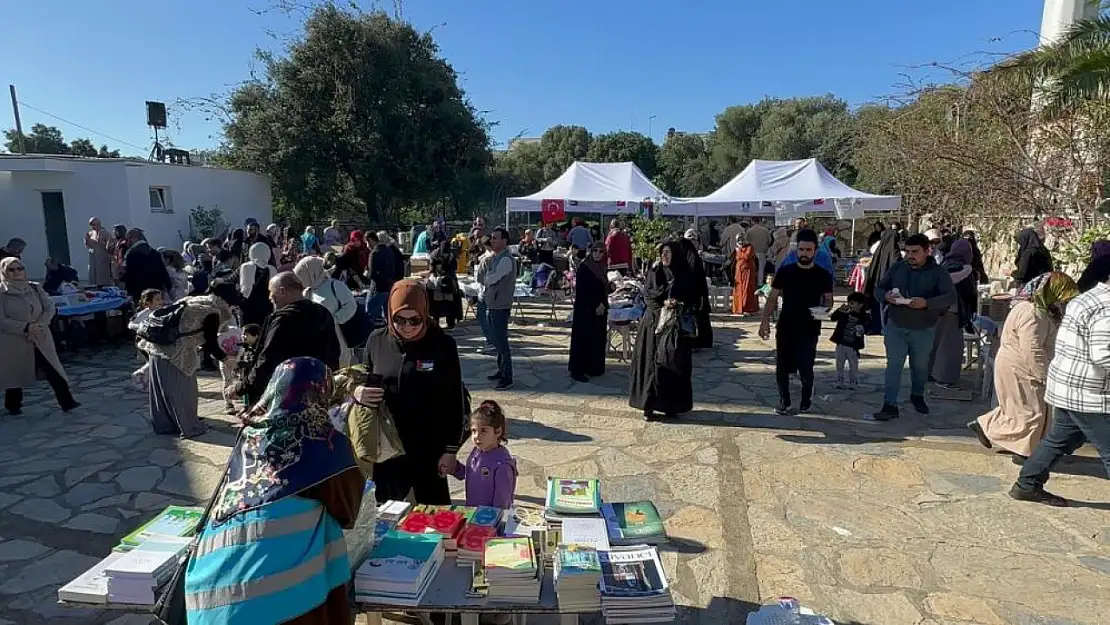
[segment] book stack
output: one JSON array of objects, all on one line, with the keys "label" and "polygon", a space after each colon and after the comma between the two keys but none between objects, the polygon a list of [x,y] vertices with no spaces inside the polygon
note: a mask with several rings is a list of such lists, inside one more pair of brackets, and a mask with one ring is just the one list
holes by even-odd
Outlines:
[{"label": "book stack", "polygon": [[609,542],[614,545],[659,544],[666,542],[668,538],[659,513],[651,501],[639,501],[623,503],[607,503],[602,506],[601,513],[606,525]]},{"label": "book stack", "polygon": [[192,536],[195,532],[203,514],[203,509],[198,507],[187,507],[170,505],[152,519],[121,539],[120,543],[112,550],[116,551],[127,552],[152,539],[159,540]]},{"label": "book stack", "polygon": [[601,608],[601,598],[597,587],[601,577],[601,569],[598,551],[592,546],[573,543],[558,546],[554,559],[554,586],[561,612],[571,613],[594,612]]},{"label": "book stack", "polygon": [[545,518],[550,522],[560,523],[564,518],[579,516],[596,516],[600,513],[601,501],[599,479],[581,479],[549,478],[545,509]]},{"label": "book stack", "polygon": [[484,556],[484,569],[488,592],[488,601],[495,603],[527,604],[539,602],[542,570],[539,564],[530,538],[494,538],[486,541]]},{"label": "book stack", "polygon": [[399,532],[389,532],[371,552],[364,563],[357,569],[354,578],[355,598],[359,602],[408,606],[418,605],[437,573],[445,555],[442,538],[437,534],[415,534]]},{"label": "book stack", "polygon": [[138,605],[153,605],[156,600],[156,592],[173,574],[188,545],[193,541],[189,538],[167,537],[159,540],[151,539],[125,553],[121,557],[105,567],[103,575],[107,578],[107,598],[109,602]]},{"label": "book stack", "polygon": [[105,570],[126,554],[114,551],[92,567],[58,590],[58,600],[63,601],[102,604],[108,603],[108,579]]},{"label": "book stack", "polygon": [[458,535],[464,526],[473,516],[476,509],[472,507],[447,505],[442,506],[424,505],[416,505],[397,525],[396,531],[403,533],[419,535],[437,535],[443,540],[443,548],[450,553],[456,551]]},{"label": "book stack", "polygon": [[610,547],[605,521],[600,518],[586,517],[567,518],[562,522],[561,537],[561,543],[585,545],[591,546],[597,551],[608,551]]},{"label": "book stack", "polygon": [[485,544],[488,539],[496,537],[504,511],[497,508],[483,506],[475,509],[474,514],[459,533],[457,541],[457,565],[466,567],[476,563],[481,563],[484,551]]},{"label": "book stack", "polygon": [[598,553],[602,573],[599,585],[602,611],[607,625],[642,623],[671,622],[676,618],[676,611],[667,580],[655,547],[643,545]]}]

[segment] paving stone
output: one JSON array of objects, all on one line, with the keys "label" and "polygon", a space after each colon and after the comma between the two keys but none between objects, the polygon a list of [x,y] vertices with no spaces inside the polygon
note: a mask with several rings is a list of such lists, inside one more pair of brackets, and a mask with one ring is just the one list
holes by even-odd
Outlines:
[{"label": "paving stone", "polygon": [[0,543],[0,562],[6,562],[24,560],[36,558],[49,551],[51,549],[36,542],[19,539],[16,539]]},{"label": "paving stone", "polygon": [[1110,577],[1110,558],[1098,556],[1082,556],[1078,558],[1080,564],[1087,568],[1104,574]]},{"label": "paving stone", "polygon": [[909,554],[893,550],[873,549],[848,549],[841,554],[839,565],[841,575],[847,583],[860,587],[896,587],[915,589],[921,587],[923,571],[927,566],[924,558],[915,559]]},{"label": "paving stone", "polygon": [[94,483],[80,483],[68,491],[63,498],[66,504],[70,506],[81,506],[104,498],[116,492],[116,487],[110,484]]},{"label": "paving stone", "polygon": [[652,468],[640,461],[616,449],[610,448],[604,448],[599,451],[595,457],[605,477],[649,474],[653,472]]},{"label": "paving stone", "polygon": [[0,594],[10,595],[24,593],[46,587],[59,586],[69,581],[100,560],[74,551],[63,550],[31,563],[14,575],[10,576],[0,584]]},{"label": "paving stone", "polygon": [[85,513],[76,516],[63,526],[69,529],[86,531],[103,534],[111,534],[115,532],[119,524],[119,520],[114,518],[92,513]]},{"label": "paving stone", "polygon": [[717,472],[714,468],[697,465],[675,464],[661,471],[660,476],[668,486],[672,495],[678,499],[716,510],[720,500],[720,489]]},{"label": "paving stone", "polygon": [[124,491],[133,492],[138,492],[150,490],[162,479],[162,470],[157,467],[151,467],[133,467],[125,470],[118,474],[116,481]]},{"label": "paving stone", "polygon": [[16,489],[16,491],[24,494],[42,497],[53,497],[60,494],[61,490],[53,476],[45,476],[30,483],[24,485]]},{"label": "paving stone", "polygon": [[116,425],[107,424],[99,427],[90,432],[89,435],[98,438],[115,439],[128,435],[129,429]]},{"label": "paving stone", "polygon": [[928,477],[928,487],[935,493],[943,495],[978,495],[1002,491],[1003,482],[1000,478],[989,475],[964,475],[949,473],[939,473]]},{"label": "paving stone", "polygon": [[163,480],[159,485],[157,489],[170,493],[194,498],[199,500],[209,498],[221,476],[223,471],[206,464],[187,462],[179,466],[168,469]]},{"label": "paving stone", "polygon": [[991,608],[987,603],[981,599],[952,593],[935,593],[927,596],[924,601],[924,609],[932,615],[948,619],[978,623],[984,625],[1008,625]]},{"label": "paving stone", "polygon": [[150,453],[149,460],[150,464],[166,467],[170,467],[180,463],[182,459],[180,452],[175,450],[155,449]]},{"label": "paving stone", "polygon": [[57,523],[70,517],[71,512],[48,499],[34,498],[32,499],[26,499],[12,506],[10,511],[15,514],[37,521],[48,523]]},{"label": "paving stone", "polygon": [[128,493],[121,493],[123,494],[112,495],[92,502],[81,507],[82,511],[86,511],[95,510],[107,507],[114,507],[124,505],[129,503],[132,495]]},{"label": "paving stone", "polygon": [[111,462],[106,462],[70,468],[65,471],[64,479],[66,487],[70,487],[82,481],[96,473],[110,466]]},{"label": "paving stone", "polygon": [[19,475],[0,478],[0,489],[9,486],[21,484],[35,478],[35,474],[26,474],[24,475]]},{"label": "paving stone", "polygon": [[135,507],[142,510],[162,509],[170,501],[170,497],[155,493],[140,493],[136,495],[134,503]]}]

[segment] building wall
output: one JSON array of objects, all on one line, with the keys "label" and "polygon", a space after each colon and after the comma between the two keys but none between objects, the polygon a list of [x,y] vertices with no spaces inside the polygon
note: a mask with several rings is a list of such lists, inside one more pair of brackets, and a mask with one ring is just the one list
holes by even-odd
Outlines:
[{"label": "building wall", "polygon": [[[198,205],[208,208],[219,207],[223,212],[224,220],[239,227],[247,217],[253,217],[265,226],[272,218],[270,187],[267,177],[247,172],[110,159],[73,159],[56,168],[71,171],[6,171],[4,159],[0,160],[0,246],[12,237],[21,237],[29,243],[23,257],[32,278],[41,278],[45,272],[44,265],[47,255],[47,242],[40,191],[62,191],[65,204],[68,239],[71,261],[83,279],[87,276],[87,252],[82,241],[89,219],[95,216],[109,229],[116,224],[145,229],[150,244],[180,249],[182,240],[190,235],[189,212]],[[152,185],[165,188],[170,212],[151,212],[149,190]]]}]

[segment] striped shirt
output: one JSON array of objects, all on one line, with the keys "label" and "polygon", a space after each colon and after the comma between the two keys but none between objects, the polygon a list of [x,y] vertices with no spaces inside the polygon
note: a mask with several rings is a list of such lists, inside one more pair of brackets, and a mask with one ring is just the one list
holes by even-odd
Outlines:
[{"label": "striped shirt", "polygon": [[1055,355],[1048,369],[1045,399],[1049,405],[1078,412],[1110,415],[1110,286],[1100,282],[1094,288],[1070,301],[1056,338]]}]

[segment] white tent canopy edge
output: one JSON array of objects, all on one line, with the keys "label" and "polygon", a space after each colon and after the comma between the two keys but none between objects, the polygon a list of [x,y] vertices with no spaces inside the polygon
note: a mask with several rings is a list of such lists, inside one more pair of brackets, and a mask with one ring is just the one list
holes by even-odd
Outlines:
[{"label": "white tent canopy edge", "polygon": [[540,191],[527,196],[506,198],[506,222],[508,222],[508,214],[514,212],[541,212],[543,200],[564,200],[568,211],[598,212],[604,214],[638,213],[645,199],[661,206],[672,200],[650,181],[633,162],[599,163],[575,161],[566,171]]}]

